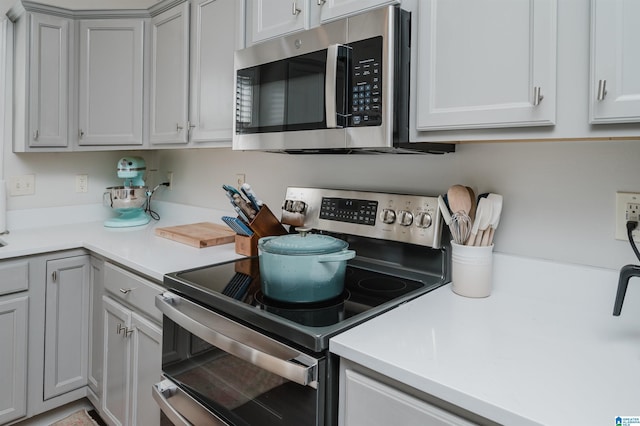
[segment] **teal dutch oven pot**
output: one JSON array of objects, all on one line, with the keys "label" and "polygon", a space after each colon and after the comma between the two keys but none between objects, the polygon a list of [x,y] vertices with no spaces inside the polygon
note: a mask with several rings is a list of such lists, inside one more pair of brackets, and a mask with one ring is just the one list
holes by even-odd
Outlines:
[{"label": "teal dutch oven pot", "polygon": [[312,303],[330,299],[336,297],[344,291],[344,281],[347,261],[355,257],[355,250],[348,250],[348,242],[326,235],[310,234],[307,229],[298,228],[299,234],[290,234],[282,236],[273,236],[260,238],[258,244],[260,261],[259,265],[263,295],[276,300],[292,303]]}]

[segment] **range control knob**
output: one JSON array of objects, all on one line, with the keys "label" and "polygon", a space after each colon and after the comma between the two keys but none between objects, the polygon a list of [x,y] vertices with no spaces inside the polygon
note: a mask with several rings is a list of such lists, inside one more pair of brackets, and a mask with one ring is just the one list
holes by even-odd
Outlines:
[{"label": "range control knob", "polygon": [[399,219],[398,217],[398,220],[399,224],[403,226],[410,226],[413,222],[413,215],[410,211],[402,210],[398,212]]},{"label": "range control knob", "polygon": [[381,213],[381,218],[384,224],[390,224],[394,223],[396,219],[396,215],[394,210],[388,209],[384,209]]},{"label": "range control knob", "polygon": [[420,228],[428,228],[430,227],[432,223],[432,219],[431,215],[427,212],[421,212],[416,215],[416,226]]}]

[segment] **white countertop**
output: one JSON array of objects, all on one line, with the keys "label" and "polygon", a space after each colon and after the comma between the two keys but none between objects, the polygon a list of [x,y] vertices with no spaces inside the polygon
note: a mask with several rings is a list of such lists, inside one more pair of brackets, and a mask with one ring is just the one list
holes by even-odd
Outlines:
[{"label": "white countertop", "polygon": [[492,296],[482,299],[459,297],[446,285],[331,339],[330,346],[332,352],[408,385],[502,424],[511,425],[615,425],[616,416],[640,416],[640,278],[631,278],[620,317],[612,316],[619,271],[564,264],[497,254],[494,258],[494,284]]},{"label": "white countertop", "polygon": [[[161,237],[155,235],[155,228],[201,222],[223,223],[220,218],[224,215],[230,215],[231,212],[204,209],[159,202],[156,206],[161,216],[159,221],[152,220],[148,225],[126,228],[107,228],[103,226],[103,220],[69,224],[61,223],[67,214],[78,215],[66,209],[54,209],[44,212],[47,218],[39,223],[52,223],[48,227],[20,228],[0,237],[7,245],[0,248],[0,259],[78,248],[84,248],[134,270],[158,282],[162,282],[163,274],[243,257],[235,253],[234,243],[205,248],[197,248]],[[29,220],[39,219],[35,217]]]}]

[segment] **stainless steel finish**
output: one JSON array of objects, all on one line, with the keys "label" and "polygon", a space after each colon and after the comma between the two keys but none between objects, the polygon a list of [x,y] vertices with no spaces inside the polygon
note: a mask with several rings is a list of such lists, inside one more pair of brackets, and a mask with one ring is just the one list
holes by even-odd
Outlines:
[{"label": "stainless steel finish", "polygon": [[300,14],[302,10],[301,9],[297,7],[297,3],[295,0],[292,4],[292,13],[295,17],[296,16]]},{"label": "stainless steel finish", "polygon": [[188,331],[220,349],[245,361],[299,384],[317,388],[317,360],[307,355],[227,318],[209,310],[204,307],[170,292],[166,292],[161,295],[156,296],[155,304],[163,314]]},{"label": "stainless steel finish", "polygon": [[421,212],[416,217],[416,226],[420,227],[421,228],[428,228],[432,223],[432,218],[430,214],[429,213]]},{"label": "stainless steel finish", "polygon": [[125,288],[120,288],[119,291],[124,294],[126,295],[127,294],[133,290],[133,288],[123,289]]},{"label": "stainless steel finish", "polygon": [[338,53],[339,44],[335,44],[328,47],[327,52],[327,58],[325,80],[325,97],[326,123],[328,128],[337,128],[337,119],[336,96],[335,97],[336,88]]},{"label": "stainless steel finish", "polygon": [[35,130],[34,133],[33,138],[34,140],[38,140],[39,138],[39,130]]},{"label": "stainless steel finish", "polygon": [[[237,75],[237,70],[325,49],[333,45],[350,43],[384,34],[381,92],[383,101],[382,110],[382,125],[336,129],[331,115],[327,112],[328,129],[320,130],[248,134],[236,135],[236,120],[233,121],[233,150],[262,150],[271,151],[327,149],[354,149],[365,148],[385,151],[393,149],[393,83],[395,77],[393,63],[395,54],[393,46],[395,42],[393,31],[387,30],[395,28],[395,15],[397,11],[396,6],[387,6],[359,15],[327,23],[315,28],[273,40],[269,40],[235,52],[234,75]],[[234,112],[238,107],[234,96]],[[296,48],[296,40],[300,43],[301,48]]]},{"label": "stainless steel finish", "polygon": [[128,338],[134,331],[134,329],[130,329],[127,327],[125,327],[124,332],[124,337]]},{"label": "stainless steel finish", "polygon": [[319,6],[323,6],[326,2],[326,0],[317,0],[317,5]]},{"label": "stainless steel finish", "polygon": [[537,86],[535,88],[534,86],[534,91],[533,102],[534,106],[538,106],[544,98],[544,97],[541,93],[541,87]]},{"label": "stainless steel finish", "polygon": [[53,271],[52,274],[52,281],[55,282],[57,281],[57,271]]},{"label": "stainless steel finish", "polygon": [[80,128],[78,133],[79,139],[83,139],[84,133],[85,132],[81,129]]},{"label": "stainless steel finish", "polygon": [[[363,191],[339,190],[312,188],[288,187],[285,199],[291,202],[300,201],[306,203],[306,210],[304,216],[304,226],[319,230],[408,243],[435,248],[441,248],[441,233],[442,222],[437,197],[414,195],[379,193]],[[320,218],[320,209],[323,197],[374,201],[378,203],[377,219],[374,226],[361,224],[333,221]],[[423,217],[419,222],[413,219],[417,217]],[[427,214],[431,223],[427,226]]]},{"label": "stainless steel finish", "polygon": [[161,410],[175,426],[209,425],[214,426],[225,426],[228,424],[208,410],[168,379],[165,379],[160,382],[152,386],[152,394],[154,399],[159,406]]},{"label": "stainless steel finish", "polygon": [[116,209],[123,209],[142,208],[147,199],[146,194],[149,189],[145,186],[134,186],[132,187],[118,186],[116,187],[109,187],[103,195],[103,203],[107,206]]},{"label": "stainless steel finish", "polygon": [[117,324],[117,328],[116,332],[117,334],[121,334],[121,332],[123,332],[126,328],[127,327],[123,327],[121,323]]},{"label": "stainless steel finish", "polygon": [[176,124],[176,132],[178,133],[183,130],[183,127],[179,125],[181,124],[177,123]]},{"label": "stainless steel finish", "polygon": [[606,87],[606,80],[599,80],[598,84],[597,99],[599,101],[603,101],[605,98],[607,94]]},{"label": "stainless steel finish", "polygon": [[381,217],[382,221],[386,224],[391,224],[395,223],[396,219],[396,214],[394,210],[388,209],[384,209],[382,212]]}]

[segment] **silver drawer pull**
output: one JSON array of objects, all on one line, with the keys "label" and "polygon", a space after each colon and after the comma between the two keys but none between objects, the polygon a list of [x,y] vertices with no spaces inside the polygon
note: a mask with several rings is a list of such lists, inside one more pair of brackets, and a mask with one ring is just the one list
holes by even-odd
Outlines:
[{"label": "silver drawer pull", "polygon": [[292,5],[292,15],[296,16],[300,14],[301,13],[301,9],[297,7],[297,2],[294,1]]},{"label": "silver drawer pull", "polygon": [[120,288],[119,291],[124,294],[125,294],[125,295],[129,293],[136,288],[130,288],[124,289],[126,288]]},{"label": "silver drawer pull", "polygon": [[538,106],[544,98],[544,97],[541,93],[541,87],[537,86],[535,87],[534,88],[534,97],[533,102],[534,106]]}]

